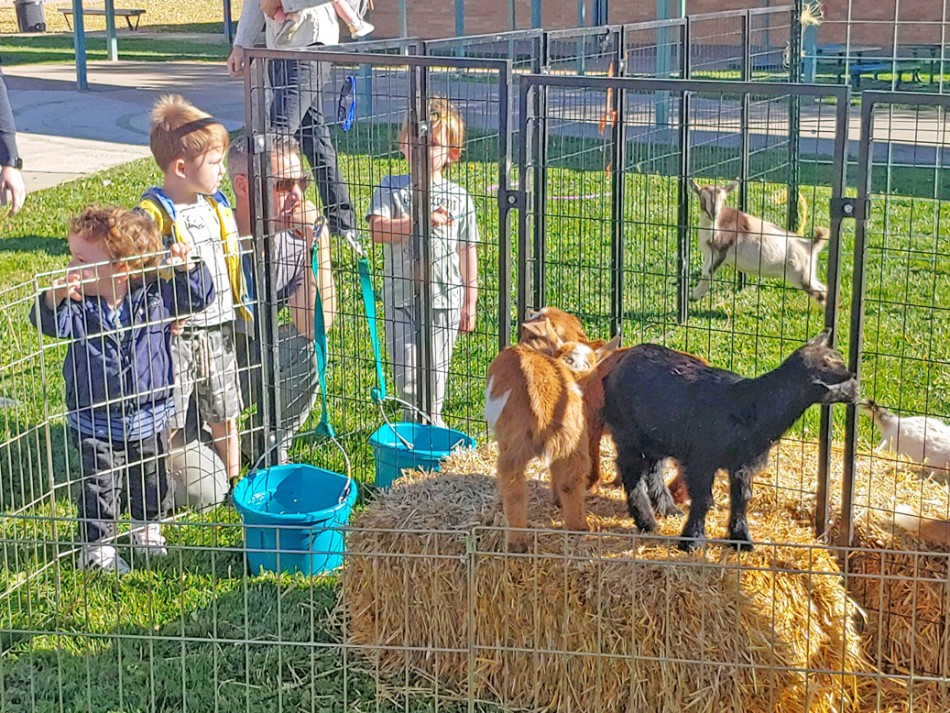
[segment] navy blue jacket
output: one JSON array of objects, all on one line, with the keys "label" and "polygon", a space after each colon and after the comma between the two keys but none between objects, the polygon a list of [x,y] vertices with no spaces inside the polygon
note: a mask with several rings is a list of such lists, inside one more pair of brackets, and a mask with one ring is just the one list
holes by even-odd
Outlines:
[{"label": "navy blue jacket", "polygon": [[[215,298],[213,280],[205,263],[199,263],[186,272],[175,271],[172,279],[133,284],[126,298],[132,326],[115,331],[103,323],[103,306],[98,296],[85,296],[80,302],[66,298],[53,310],[49,309],[44,294],[39,297],[39,325],[44,335],[72,339],[62,367],[66,385],[66,404],[70,411],[88,410],[107,418],[108,413],[128,414],[167,401],[172,393],[174,374],[171,353],[171,327],[174,320],[205,309]],[[35,303],[29,317],[32,323],[37,325],[37,307]]]}]

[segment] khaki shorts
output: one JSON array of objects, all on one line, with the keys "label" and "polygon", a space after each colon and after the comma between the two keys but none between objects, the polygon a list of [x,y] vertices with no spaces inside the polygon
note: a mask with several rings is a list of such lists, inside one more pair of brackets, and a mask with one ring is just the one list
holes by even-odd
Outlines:
[{"label": "khaki shorts", "polygon": [[209,423],[219,423],[237,418],[241,413],[242,405],[234,343],[233,323],[226,323],[219,326],[195,329],[185,328],[182,333],[172,338],[172,355],[175,368],[173,398],[175,413],[169,420],[169,429],[176,430],[184,427],[192,394],[196,396],[199,421]]}]

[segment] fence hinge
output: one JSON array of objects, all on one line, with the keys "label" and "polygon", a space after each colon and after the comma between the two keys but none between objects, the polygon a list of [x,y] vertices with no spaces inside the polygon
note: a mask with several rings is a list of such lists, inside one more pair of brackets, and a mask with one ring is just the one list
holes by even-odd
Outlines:
[{"label": "fence hinge", "polygon": [[526,198],[525,191],[517,187],[515,188],[504,190],[505,202],[509,209],[524,210],[526,205]]},{"label": "fence hinge", "polygon": [[860,198],[839,198],[831,200],[830,213],[832,219],[851,219],[864,221],[867,217],[868,211],[868,199]]}]

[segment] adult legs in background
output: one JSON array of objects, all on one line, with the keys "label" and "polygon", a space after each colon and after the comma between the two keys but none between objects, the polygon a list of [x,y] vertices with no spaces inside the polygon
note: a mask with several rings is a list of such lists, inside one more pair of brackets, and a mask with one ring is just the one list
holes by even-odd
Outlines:
[{"label": "adult legs in background", "polygon": [[323,88],[329,77],[329,68],[326,63],[291,60],[274,60],[268,66],[273,95],[270,111],[271,126],[276,131],[294,135],[299,141],[303,153],[310,162],[330,232],[338,236],[357,228],[356,218],[346,183],[339,168],[337,156],[323,113],[322,102]]}]

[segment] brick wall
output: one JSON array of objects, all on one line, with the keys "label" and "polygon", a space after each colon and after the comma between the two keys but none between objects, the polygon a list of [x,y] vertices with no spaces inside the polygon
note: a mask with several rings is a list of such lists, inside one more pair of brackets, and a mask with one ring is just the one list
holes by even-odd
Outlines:
[{"label": "brick wall", "polygon": [[[895,7],[899,7],[898,44],[922,43],[937,44],[942,40],[942,31],[950,41],[950,23],[941,23],[944,7],[950,0],[823,0],[826,22],[819,30],[819,43],[844,42],[848,33],[847,19],[850,5],[851,19],[850,41],[854,44],[869,44],[890,47],[894,35]],[[408,0],[408,22],[410,35],[426,38],[450,37],[455,35],[455,0]],[[465,0],[465,35],[510,30],[507,0]],[[654,20],[656,16],[655,0],[612,0],[610,4],[610,22],[624,23]],[[577,0],[542,0],[542,25],[548,29],[577,27]],[[781,0],[687,0],[687,12],[694,14],[784,4]],[[394,37],[399,35],[399,3],[395,0],[376,0],[377,7],[372,11],[372,22],[378,27],[376,37]],[[530,27],[531,0],[515,0],[516,26],[521,29]],[[591,12],[591,0],[587,0],[588,18]]]}]

